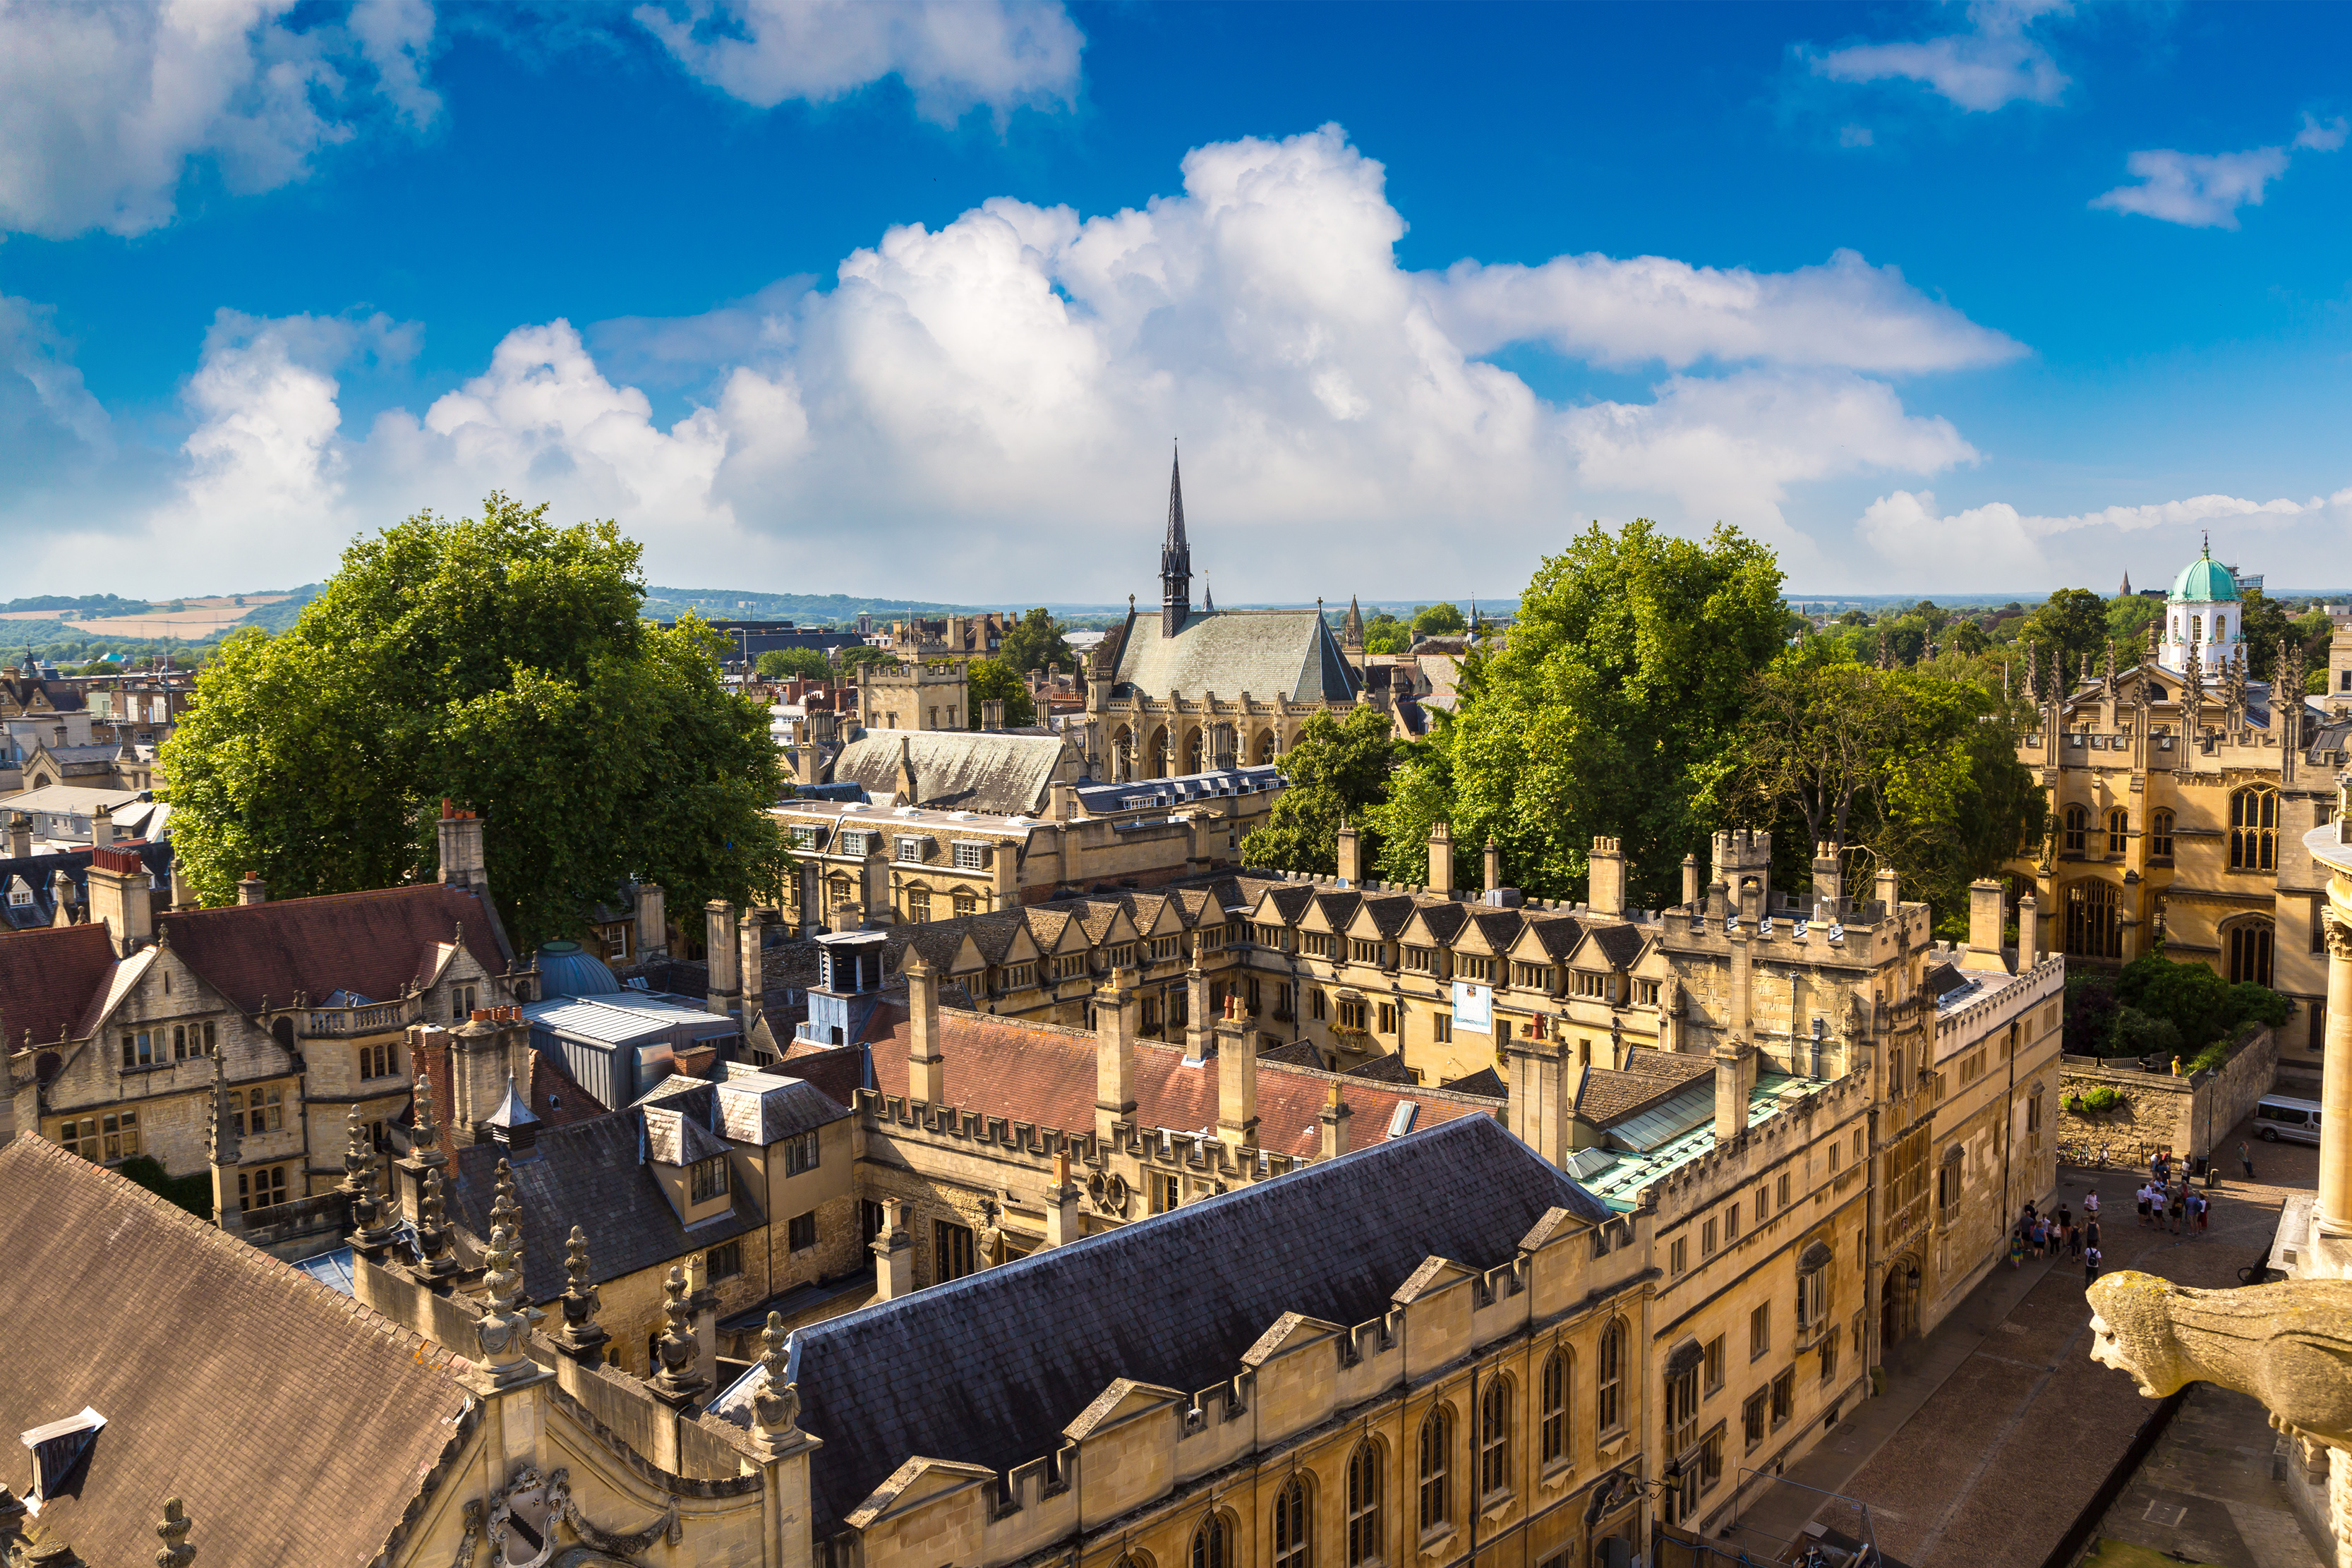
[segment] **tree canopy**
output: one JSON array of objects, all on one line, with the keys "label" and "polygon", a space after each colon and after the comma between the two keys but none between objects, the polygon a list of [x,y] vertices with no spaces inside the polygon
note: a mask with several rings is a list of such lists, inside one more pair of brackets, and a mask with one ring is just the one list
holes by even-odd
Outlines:
[{"label": "tree canopy", "polygon": [[[1537,569],[1500,652],[1474,648],[1459,668],[1456,721],[1433,732],[1433,746],[1411,756],[1381,817],[1400,865],[1420,855],[1431,822],[1449,819],[1459,855],[1479,857],[1489,836],[1499,844],[1507,880],[1541,897],[1579,896],[1593,836],[1620,837],[1633,867],[1634,898],[1658,903],[1675,886],[1684,853],[1703,852],[1712,822],[1703,800],[1737,725],[1748,679],[1782,647],[1781,576],[1770,549],[1727,527],[1702,542],[1676,538],[1641,520],[1612,533],[1596,524]],[[1442,734],[1444,766],[1437,765],[1434,739]]]},{"label": "tree canopy", "polygon": [[1002,659],[977,658],[966,665],[968,730],[982,728],[984,700],[1002,700],[1006,703],[1003,722],[1008,729],[1026,726],[1035,722],[1034,705],[1021,673],[1010,663]]},{"label": "tree canopy", "polygon": [[996,657],[1010,670],[1020,674],[1054,668],[1066,673],[1077,672],[1078,659],[1066,639],[1065,629],[1043,606],[1033,608],[1002,637]]},{"label": "tree canopy", "polygon": [[761,679],[779,680],[794,677],[821,680],[828,679],[832,673],[831,665],[823,652],[814,648],[769,649],[757,656],[754,667]]},{"label": "tree canopy", "polygon": [[1450,602],[1416,607],[1411,625],[1412,633],[1415,637],[1456,635],[1466,632],[1467,623],[1459,606]]},{"label": "tree canopy", "polygon": [[775,898],[790,862],[769,807],[785,790],[762,707],[726,692],[719,679],[725,640],[691,615],[668,626],[638,618],[644,586],[639,548],[608,521],[554,527],[544,512],[493,493],[477,519],[450,521],[425,512],[350,546],[335,576],[283,634],[249,630],[229,638],[199,675],[194,705],[161,752],[179,861],[204,903],[226,903],[248,869],[288,895],[324,894],[429,879],[436,869],[436,819],[444,797],[482,813],[489,883],[508,929],[520,947],[585,930],[588,910],[632,874],[663,884],[677,909],[720,897],[745,902]]},{"label": "tree canopy", "polygon": [[[1335,876],[1337,833],[1345,823],[1365,824],[1370,809],[1386,796],[1395,748],[1388,715],[1366,705],[1349,711],[1343,719],[1323,711],[1310,717],[1278,767],[1287,787],[1276,797],[1266,825],[1250,833],[1240,845],[1244,866]],[[1364,846],[1367,864],[1377,852],[1377,844]]]}]

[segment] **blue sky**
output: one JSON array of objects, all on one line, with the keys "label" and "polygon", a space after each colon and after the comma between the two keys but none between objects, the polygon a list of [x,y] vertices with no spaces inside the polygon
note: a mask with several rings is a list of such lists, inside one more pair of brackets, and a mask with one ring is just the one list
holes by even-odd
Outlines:
[{"label": "blue sky", "polygon": [[320,576],[348,538],[423,508],[460,514],[493,487],[631,529],[657,582],[974,600],[1150,597],[1170,437],[1183,437],[1196,562],[1227,601],[1509,595],[1585,521],[1735,522],[1780,548],[1795,591],[1947,594],[2168,580],[2200,537],[2278,587],[2349,585],[2352,263],[2352,11],[2321,6],[1074,6],[1024,0],[479,6],[400,0],[40,5],[0,8],[0,526],[13,593],[238,591]]}]

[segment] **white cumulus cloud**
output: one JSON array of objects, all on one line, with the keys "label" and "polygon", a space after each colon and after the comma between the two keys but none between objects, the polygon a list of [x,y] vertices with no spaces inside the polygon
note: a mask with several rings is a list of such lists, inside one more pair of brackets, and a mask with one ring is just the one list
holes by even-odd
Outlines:
[{"label": "white cumulus cloud", "polygon": [[2140,183],[2115,188],[2091,200],[2091,206],[2148,216],[2187,226],[2237,228],[2239,207],[2263,205],[2266,184],[2286,174],[2293,151],[2334,151],[2343,146],[2347,128],[2343,119],[2323,123],[2305,113],[2302,129],[2288,145],[2261,147],[2235,153],[2200,155],[2162,149],[2133,152],[2126,159],[2126,171]]},{"label": "white cumulus cloud", "polygon": [[369,82],[413,125],[429,121],[440,107],[421,77],[435,20],[427,0],[360,0],[348,16],[308,22],[292,0],[21,0],[0,6],[0,227],[59,238],[97,228],[125,236],[149,231],[172,220],[182,179],[193,162],[210,159],[232,191],[262,192],[301,178],[319,150],[352,138],[373,102]]},{"label": "white cumulus cloud", "polygon": [[738,99],[765,109],[788,100],[832,100],[894,74],[907,83],[925,117],[950,122],[976,104],[1003,114],[1018,107],[1067,105],[1076,98],[1084,37],[1057,0],[667,0],[637,7],[635,16],[692,74]]},{"label": "white cumulus cloud", "polygon": [[2060,0],[1973,0],[1967,8],[1968,29],[1915,41],[1862,43],[1825,51],[1805,51],[1813,72],[1829,79],[1851,83],[1916,80],[1966,111],[1992,111],[2016,101],[2055,104],[2070,81],[2046,48],[2028,32],[2038,18],[2070,8]]},{"label": "white cumulus cloud", "polygon": [[2053,582],[2105,584],[2137,563],[2145,581],[2155,582],[2148,571],[2191,558],[2210,533],[2217,553],[2238,555],[2249,571],[2262,571],[2280,586],[2325,587],[2334,584],[2325,561],[2339,560],[2346,542],[2352,542],[2352,487],[2325,496],[2258,501],[2217,493],[2149,504],[2116,505],[2075,514],[2039,516],[1998,500],[1946,514],[1932,491],[1895,491],[1866,507],[1856,531],[1888,565],[1904,568],[1906,581],[1938,584],[1958,592],[2016,589]]},{"label": "white cumulus cloud", "polygon": [[[1948,421],[1910,412],[1885,377],[2000,363],[2020,346],[1850,253],[1787,275],[1580,255],[1537,267],[1407,270],[1394,253],[1405,222],[1386,196],[1383,169],[1328,127],[1281,140],[1248,139],[1197,148],[1184,159],[1181,191],[1108,214],[993,199],[938,228],[902,225],[843,258],[828,280],[790,279],[698,318],[614,322],[583,335],[561,320],[512,330],[479,374],[418,413],[394,407],[356,432],[337,417],[336,357],[380,351],[357,325],[224,319],[192,384],[184,477],[156,522],[218,550],[247,530],[266,533],[286,573],[317,575],[348,535],[425,508],[456,513],[493,488],[551,503],[561,517],[614,516],[645,540],[656,580],[896,588],[915,597],[1103,599],[1150,585],[1170,437],[1181,435],[1197,561],[1229,596],[1465,591],[1517,580],[1586,518],[1646,514],[1691,531],[1727,520],[1771,539],[1801,564],[1822,550],[1786,513],[1807,486],[1874,475],[1929,477],[1978,457]],[[1525,341],[1609,366],[1658,367],[1648,394],[1559,402],[1482,356]],[[696,396],[665,414],[628,375]],[[308,550],[268,531],[308,511]]]}]

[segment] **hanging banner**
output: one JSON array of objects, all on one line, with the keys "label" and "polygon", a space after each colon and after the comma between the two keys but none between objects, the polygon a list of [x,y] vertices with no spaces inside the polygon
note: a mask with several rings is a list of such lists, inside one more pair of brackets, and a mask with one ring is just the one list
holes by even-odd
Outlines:
[{"label": "hanging banner", "polygon": [[1454,1028],[1492,1035],[1493,1031],[1491,988],[1485,985],[1456,981],[1453,985],[1453,1024]]}]

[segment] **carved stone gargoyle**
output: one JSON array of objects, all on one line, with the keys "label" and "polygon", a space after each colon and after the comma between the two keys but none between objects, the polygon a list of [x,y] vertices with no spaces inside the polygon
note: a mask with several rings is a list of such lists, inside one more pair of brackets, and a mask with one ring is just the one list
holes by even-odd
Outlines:
[{"label": "carved stone gargoyle", "polygon": [[2142,1394],[2161,1398],[2200,1379],[2251,1394],[2270,1410],[2273,1426],[2305,1441],[2352,1452],[2352,1281],[2303,1280],[2218,1290],[2194,1289],[2139,1271],[2122,1271],[2091,1284],[2093,1359],[2132,1374]]}]

